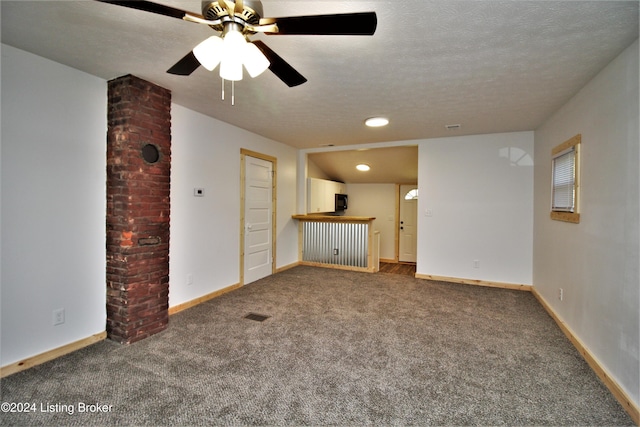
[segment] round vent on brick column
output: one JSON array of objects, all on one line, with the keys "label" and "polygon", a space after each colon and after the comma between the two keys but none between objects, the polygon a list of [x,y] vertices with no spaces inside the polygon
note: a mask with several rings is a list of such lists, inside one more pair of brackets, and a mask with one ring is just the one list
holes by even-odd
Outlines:
[{"label": "round vent on brick column", "polygon": [[151,144],[147,144],[143,146],[142,151],[142,156],[144,160],[148,163],[153,164],[159,161],[160,155],[158,148],[155,145]]}]

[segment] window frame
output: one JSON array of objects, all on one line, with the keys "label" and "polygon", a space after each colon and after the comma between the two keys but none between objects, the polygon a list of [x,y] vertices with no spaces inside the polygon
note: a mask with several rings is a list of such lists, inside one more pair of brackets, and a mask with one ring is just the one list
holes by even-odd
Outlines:
[{"label": "window frame", "polygon": [[[579,203],[580,199],[579,195],[580,191],[580,158],[581,134],[578,134],[559,145],[553,148],[552,152],[551,171],[551,206],[550,219],[555,220],[573,223],[580,223],[580,218]],[[556,209],[554,206],[555,186],[555,160],[569,153],[573,153],[574,158],[573,201],[573,212],[563,208]]]}]

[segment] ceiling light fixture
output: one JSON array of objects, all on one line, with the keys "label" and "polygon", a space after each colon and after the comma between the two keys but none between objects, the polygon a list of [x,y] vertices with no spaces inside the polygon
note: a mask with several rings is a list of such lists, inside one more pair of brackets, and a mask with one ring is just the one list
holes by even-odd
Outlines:
[{"label": "ceiling light fixture", "polygon": [[356,167],[357,170],[365,172],[370,170],[370,166],[366,164],[360,164],[356,165]]},{"label": "ceiling light fixture", "polygon": [[365,120],[365,125],[371,127],[380,127],[388,125],[389,121],[387,118],[383,117],[372,117]]},{"label": "ceiling light fixture", "polygon": [[203,67],[211,72],[220,64],[219,74],[223,81],[222,99],[224,99],[224,80],[230,80],[232,84],[232,106],[234,102],[234,82],[243,79],[243,64],[251,77],[255,78],[263,72],[270,66],[270,62],[260,49],[254,44],[248,42],[242,32],[242,26],[236,23],[226,23],[222,37],[214,36],[208,38],[196,46],[193,50],[193,54]]}]

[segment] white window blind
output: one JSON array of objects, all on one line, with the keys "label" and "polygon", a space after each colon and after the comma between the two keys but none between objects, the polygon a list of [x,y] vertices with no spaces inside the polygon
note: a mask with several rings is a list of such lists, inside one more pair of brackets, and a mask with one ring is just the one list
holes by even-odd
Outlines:
[{"label": "white window blind", "polygon": [[575,186],[576,154],[575,146],[554,155],[552,163],[553,170],[552,191],[552,211],[575,212],[576,190]]}]

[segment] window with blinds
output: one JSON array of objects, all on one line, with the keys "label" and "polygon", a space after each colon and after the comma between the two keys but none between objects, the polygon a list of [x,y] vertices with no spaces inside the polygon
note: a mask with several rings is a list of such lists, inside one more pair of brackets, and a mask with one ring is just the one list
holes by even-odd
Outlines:
[{"label": "window with blinds", "polygon": [[558,154],[553,158],[552,199],[552,210],[566,212],[574,212],[576,207],[575,168],[575,157],[576,151],[574,146]]},{"label": "window with blinds", "polygon": [[580,223],[579,205],[578,203],[579,195],[579,160],[581,140],[581,135],[579,134],[556,147],[552,151],[552,176],[551,207],[551,219],[575,223]]}]

